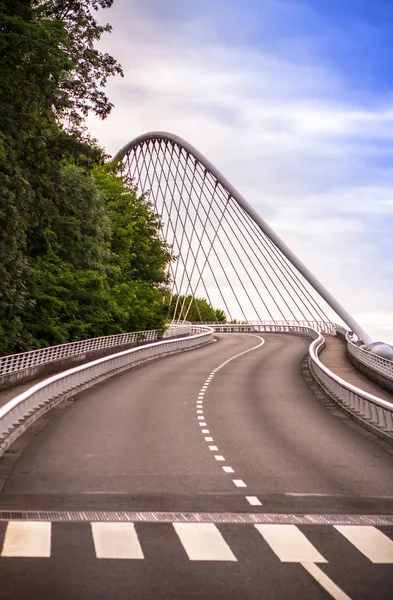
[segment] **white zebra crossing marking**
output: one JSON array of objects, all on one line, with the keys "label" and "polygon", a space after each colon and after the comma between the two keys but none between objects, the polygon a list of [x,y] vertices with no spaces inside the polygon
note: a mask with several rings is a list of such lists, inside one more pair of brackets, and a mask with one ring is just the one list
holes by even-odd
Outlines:
[{"label": "white zebra crossing marking", "polygon": [[309,562],[305,562],[301,564],[305,570],[335,599],[333,600],[351,600],[351,598],[328,577],[315,563]]},{"label": "white zebra crossing marking", "polygon": [[360,551],[364,555],[373,563],[384,564],[393,564],[393,541],[380,531],[374,527],[366,526],[335,526],[335,529],[338,531]]},{"label": "white zebra crossing marking", "polygon": [[[327,563],[325,559],[301,531],[295,525],[279,524],[254,524],[255,527],[272,550],[282,562],[298,562],[337,600],[347,600],[348,596],[329,579],[314,563]],[[193,523],[171,522],[180,541],[190,560],[213,561],[238,561],[233,552],[214,523]],[[51,557],[51,542],[52,526],[51,522],[23,521],[9,521],[5,533],[3,548],[1,553],[2,557],[28,558],[32,557],[47,558]],[[135,524],[131,522],[90,522],[96,558],[117,559],[145,559],[135,528]],[[384,564],[393,564],[393,541],[379,530],[372,526],[344,526],[334,525],[335,529],[341,534],[373,563]]]},{"label": "white zebra crossing marking", "polygon": [[190,560],[211,561],[237,561],[229,546],[215,525],[210,523],[173,523],[174,528]]},{"label": "white zebra crossing marking", "polygon": [[143,559],[144,557],[133,523],[115,523],[91,523],[92,534],[97,558],[102,559]]},{"label": "white zebra crossing marking", "polygon": [[275,525],[268,524],[266,525],[255,525],[256,528],[276,555],[277,555],[281,562],[292,562],[305,563],[309,562],[316,563],[327,563],[326,559],[322,556],[306,537],[295,525],[287,525],[283,524]]},{"label": "white zebra crossing marking", "polygon": [[7,527],[3,547],[1,555],[5,557],[27,557],[48,558],[51,554],[51,522],[29,522],[9,521]]}]

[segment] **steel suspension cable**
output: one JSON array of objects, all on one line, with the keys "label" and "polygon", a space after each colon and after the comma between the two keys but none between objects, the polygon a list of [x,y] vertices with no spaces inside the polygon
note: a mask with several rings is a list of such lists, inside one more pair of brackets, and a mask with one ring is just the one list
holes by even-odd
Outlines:
[{"label": "steel suspension cable", "polygon": [[[213,250],[223,272],[227,280],[229,286],[237,301],[245,320],[247,320],[245,313],[233,290],[232,285],[221,262],[220,258],[214,246],[212,246]],[[213,269],[211,272],[224,303],[226,309],[229,315],[231,314],[224,297],[219,286]],[[199,214],[195,207],[193,200],[191,198],[191,201],[193,208],[197,215],[203,227],[203,223]],[[201,246],[203,252],[206,258],[206,252],[197,233],[196,234],[197,238]],[[211,245],[211,241],[210,237],[205,227],[205,233],[210,245]],[[205,193],[202,187],[202,193],[206,200],[209,201]],[[201,205],[202,209],[207,213],[202,202]],[[164,161],[166,158],[164,155]],[[215,225],[211,222],[213,226]]]},{"label": "steel suspension cable", "polygon": [[[258,316],[260,318],[257,310],[249,295],[247,290],[244,285],[231,258],[226,249],[220,237],[219,241],[229,262],[239,281],[251,305],[255,312]],[[224,230],[223,231],[235,251],[240,262],[242,262],[241,259],[233,245],[231,240]],[[212,200],[213,200],[216,189],[210,190],[211,200],[209,206],[209,210],[212,205]],[[216,211],[212,207],[212,211],[216,219],[221,223],[221,219],[217,216]],[[239,300],[231,285],[232,291],[239,306],[241,307]],[[250,277],[251,284],[255,285]],[[242,310],[244,317],[245,315],[243,308]],[[214,243],[210,242],[214,248]],[[206,195],[205,193],[205,198],[208,199]],[[217,237],[215,234],[214,239]],[[207,210],[203,207],[205,211]],[[221,265],[222,269],[225,271]],[[267,311],[269,309],[266,307]]]},{"label": "steel suspension cable", "polygon": [[[248,255],[246,255],[252,268],[253,268],[257,276],[260,280],[264,286],[269,296],[274,303],[281,315],[285,320],[285,316],[281,309],[279,305],[275,300],[273,296],[270,292],[265,282],[256,268],[253,262]],[[262,262],[260,261],[261,266],[271,283],[294,318],[297,320],[295,315],[288,304],[268,272]],[[242,245],[240,240],[230,222],[226,217],[227,223],[229,227],[234,235],[240,246],[244,249],[244,245]],[[268,310],[270,317],[274,320],[263,299],[258,290],[254,284],[257,292],[266,309]],[[238,224],[234,218],[233,221],[241,234],[247,242],[250,247],[250,245],[244,236],[244,232],[240,228]],[[243,262],[241,261],[243,268],[247,271],[245,267]],[[254,283],[249,274],[248,274],[251,281]],[[220,200],[223,200],[224,198],[220,196]],[[223,191],[221,196],[224,196]]]},{"label": "steel suspension cable", "polygon": [[242,212],[242,216],[251,227],[265,246],[267,245],[270,250],[281,263],[286,272],[295,284],[296,288],[291,288],[298,290],[297,294],[299,298],[305,305],[307,308],[307,304],[312,307],[310,313],[314,318],[313,311],[316,310],[319,317],[324,321],[326,318],[328,322],[330,320],[316,301],[302,281],[297,271],[282,254],[275,245],[260,229],[247,213]]},{"label": "steel suspension cable", "polygon": [[[253,242],[257,250],[261,251],[256,242],[252,237],[250,232],[246,225],[242,230],[244,238],[256,259],[269,278],[291,314],[297,322],[298,319],[275,284],[265,267],[260,257],[260,253],[256,252],[248,238]],[[263,247],[268,253],[273,262],[292,290],[298,297],[302,305],[303,303],[297,292],[293,287],[270,251],[268,247],[264,244],[264,240],[262,238]],[[235,201],[231,206],[237,217],[241,219],[247,224],[244,220],[244,213]],[[286,286],[286,290],[294,304],[297,308],[304,319],[308,320],[302,309],[290,292]],[[269,265],[276,278],[278,276],[271,265]],[[254,264],[257,275],[260,276]]]},{"label": "steel suspension cable", "polygon": [[[247,274],[248,277],[255,289],[259,297],[265,308],[272,320],[275,320],[273,316],[250,275],[245,266],[230,237],[225,229],[223,230],[243,268]],[[269,295],[273,301],[280,314],[285,318],[283,313],[280,307],[275,300],[271,295],[263,279],[261,278],[251,261],[251,264],[255,270],[266,290]],[[243,286],[250,303],[259,319],[262,320],[249,295],[244,285]],[[229,220],[226,218],[227,223],[239,244],[242,248],[242,245]],[[222,200],[224,203],[224,196]],[[217,197],[219,194],[217,191]]]},{"label": "steel suspension cable", "polygon": [[[195,259],[191,244],[190,244],[188,236],[186,232],[186,229],[182,222],[184,232],[186,237],[189,244],[189,247],[194,258],[194,264],[196,264],[199,271],[199,269],[198,265]],[[189,285],[192,290],[192,287],[190,279],[190,278],[187,272],[187,266],[184,262],[184,258],[180,255],[180,257],[184,265],[183,276],[185,272],[187,278],[189,281]],[[165,154],[163,154],[163,158],[166,162],[168,167],[170,168],[170,164],[167,159]],[[174,190],[176,186],[177,190],[178,191],[179,191],[176,183],[176,179],[174,179],[174,183],[175,183],[172,195],[173,198],[174,196]],[[208,292],[207,291],[206,287],[204,284],[205,291],[210,303],[211,303]],[[170,224],[173,230],[173,224],[170,220]],[[216,285],[218,285],[218,283],[216,279],[215,280]],[[162,200],[165,202],[165,199]],[[174,235],[175,237],[175,233],[174,231]],[[213,276],[214,278],[214,274],[213,272]]]},{"label": "steel suspension cable", "polygon": [[[189,248],[192,254],[194,260],[191,274],[192,276],[196,267],[199,277],[200,281],[201,280],[210,304],[212,306],[213,306],[203,278],[202,273],[197,260],[197,256],[199,253],[200,248],[205,255],[205,259],[209,257],[205,250],[202,241],[204,233],[209,240],[209,250],[214,247],[211,245],[209,236],[206,232],[206,228],[203,224],[201,219],[199,216],[199,212],[196,208],[191,198],[191,202],[195,211],[195,217],[199,219],[203,226],[203,232],[202,237],[199,237],[196,226],[193,230],[199,243],[197,251],[197,254],[194,253],[190,239],[188,237],[187,233],[185,233],[187,240],[189,244]],[[210,268],[211,273],[215,282],[217,286],[225,307],[231,319],[232,319],[231,312],[222,293],[217,281],[214,271]],[[189,277],[189,286],[192,288],[190,281],[191,281],[191,277]],[[182,222],[185,231],[187,231],[185,227]],[[200,205],[204,208],[202,202]],[[203,194],[203,188],[201,188],[202,192]],[[219,261],[218,254],[217,256]],[[205,262],[207,263],[207,259]],[[208,212],[207,215],[208,218]]]},{"label": "steel suspension cable", "polygon": [[[297,321],[297,317],[277,286],[276,279],[289,295],[293,304],[304,319],[308,320],[301,306],[310,312],[313,320],[330,320],[303,283],[293,265],[289,265],[273,242],[265,235],[251,218],[231,197],[225,198],[228,193],[208,170],[203,168],[194,157],[173,143],[167,141],[163,151],[160,140],[154,140],[152,144],[139,149],[139,159],[135,150],[131,160],[127,154],[127,164],[130,175],[135,160],[133,179],[136,171],[144,193],[148,181],[158,214],[161,196],[162,216],[168,215],[164,239],[169,240],[169,228],[173,233],[173,242],[179,254],[175,269],[170,265],[173,281],[173,288],[177,289],[178,301],[180,296],[185,275],[188,280],[187,288],[194,294],[198,287],[202,283],[211,306],[213,306],[202,274],[208,266],[231,319],[231,313],[219,286],[209,259],[212,252],[215,256],[245,319],[247,318],[216,249],[215,244],[220,228],[254,288],[265,309],[273,321],[275,320],[236,247],[235,239],[255,275],[262,283],[269,297],[282,317],[287,320],[275,296],[269,289],[256,266],[253,255],[291,315]],[[219,236],[218,241],[249,302],[258,318],[262,320],[226,247]],[[271,261],[263,263],[257,239],[260,243]],[[199,269],[198,260],[201,249],[204,255],[203,267]],[[199,185],[197,206],[191,197]],[[187,269],[190,253],[193,259],[190,277]],[[192,247],[194,236],[198,240],[199,244],[195,253]],[[187,255],[184,260],[183,246],[185,239],[188,243]],[[180,264],[183,266],[180,286],[177,279]],[[197,234],[197,221],[202,225],[202,237]],[[187,290],[179,313],[183,315],[187,294]],[[194,287],[192,283],[195,270],[197,271],[197,281]],[[164,163],[160,158],[161,153],[168,168],[168,175],[165,171]],[[191,226],[191,239],[186,232],[189,222]],[[208,252],[204,248],[203,238],[209,243]],[[167,191],[169,187],[171,200],[168,208]],[[210,226],[213,231],[213,239],[207,234]],[[165,192],[161,186],[162,176],[165,180]],[[187,190],[187,202],[183,200],[184,190]],[[201,207],[204,213],[204,221],[199,215]],[[193,219],[190,215],[190,204],[194,211]],[[179,196],[179,201],[175,201],[175,189]],[[185,209],[184,223],[180,214]],[[170,145],[170,161],[168,161],[168,145]],[[200,176],[200,169],[204,169],[201,183]],[[181,223],[181,234],[178,233],[178,223]],[[157,189],[153,186],[155,177],[157,181]],[[187,309],[186,316],[191,308],[192,300]],[[258,236],[256,240],[252,238],[252,232]],[[209,204],[206,211],[203,200]],[[157,168],[159,162],[161,169],[160,175]],[[144,169],[140,168],[141,156]],[[171,177],[174,184],[168,185]],[[241,228],[240,223],[248,226]],[[313,315],[315,309],[318,316]],[[233,234],[232,240],[229,231]]]}]

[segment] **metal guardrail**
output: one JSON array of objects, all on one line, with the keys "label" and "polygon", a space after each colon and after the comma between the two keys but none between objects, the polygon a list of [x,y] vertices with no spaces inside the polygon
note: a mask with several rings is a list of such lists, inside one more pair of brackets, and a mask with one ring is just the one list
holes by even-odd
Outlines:
[{"label": "metal guardrail", "polygon": [[320,360],[318,356],[324,346],[325,342],[323,336],[319,334],[310,347],[310,367],[312,374],[322,388],[339,404],[355,415],[362,421],[371,426],[374,430],[378,430],[393,441],[393,404],[366,392],[354,386],[337,376],[324,365]]},{"label": "metal guardrail", "polygon": [[73,368],[55,375],[33,386],[10,401],[0,409],[0,456],[2,456],[9,446],[31,425],[41,416],[62,401],[89,387],[125,370],[158,357],[193,348],[212,341],[214,332],[212,328],[206,327],[195,327],[188,325],[190,336],[161,341],[113,354]]},{"label": "metal guardrail", "polygon": [[374,371],[393,381],[393,361],[388,360],[362,348],[353,343],[348,332],[346,337],[348,353],[352,355],[358,361]]},{"label": "metal guardrail", "polygon": [[0,377],[21,371],[33,367],[58,361],[75,356],[107,348],[114,348],[128,344],[144,342],[151,342],[164,338],[164,339],[179,335],[187,335],[190,331],[190,323],[185,323],[180,325],[169,325],[168,330],[152,330],[135,332],[106,336],[73,342],[6,356],[0,357]]},{"label": "metal guardrail", "polygon": [[214,327],[216,332],[240,332],[244,331],[269,332],[289,332],[298,332],[302,333],[305,329],[312,329],[324,333],[335,335],[337,330],[341,328],[346,333],[347,330],[336,324],[328,321],[287,321],[289,320],[275,321],[270,320],[268,321],[250,321],[246,323],[236,323],[204,322],[203,325]]}]

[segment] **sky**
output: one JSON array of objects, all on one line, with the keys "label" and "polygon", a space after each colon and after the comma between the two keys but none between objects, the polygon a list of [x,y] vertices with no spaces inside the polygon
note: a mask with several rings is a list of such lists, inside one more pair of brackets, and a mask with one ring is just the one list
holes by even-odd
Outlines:
[{"label": "sky", "polygon": [[87,123],[91,132],[112,155],[134,137],[149,131],[167,131],[181,136],[197,148],[224,174],[299,257],[374,338],[393,344],[393,0],[180,0],[115,0],[113,7],[100,17],[112,24],[114,31],[103,38],[99,48],[115,56],[123,66],[125,77],[112,79],[106,90],[115,107],[105,122],[89,116]]}]

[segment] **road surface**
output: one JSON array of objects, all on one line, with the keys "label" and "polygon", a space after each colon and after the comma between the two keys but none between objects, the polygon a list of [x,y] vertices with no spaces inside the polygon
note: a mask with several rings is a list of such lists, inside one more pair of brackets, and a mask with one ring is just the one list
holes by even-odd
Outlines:
[{"label": "road surface", "polygon": [[287,598],[392,599],[393,583],[393,449],[360,428],[338,410],[317,399],[303,379],[299,368],[310,341],[294,335],[223,334],[207,347],[161,359],[118,376],[86,392],[52,412],[12,448],[1,469],[5,483],[0,498],[0,598],[38,599],[55,596],[59,600],[79,598],[175,599],[202,598],[218,600]]}]

